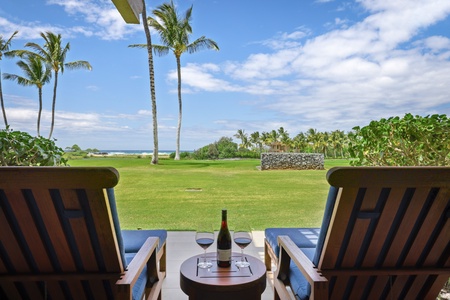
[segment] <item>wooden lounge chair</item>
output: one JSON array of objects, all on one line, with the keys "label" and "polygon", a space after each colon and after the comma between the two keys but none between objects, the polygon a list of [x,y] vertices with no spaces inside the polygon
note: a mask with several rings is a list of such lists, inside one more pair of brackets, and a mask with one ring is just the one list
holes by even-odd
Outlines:
[{"label": "wooden lounge chair", "polygon": [[325,215],[315,247],[302,248],[295,244],[289,236],[283,235],[278,236],[279,250],[276,272],[274,276],[275,299],[291,299],[292,292],[297,299],[435,299],[450,276],[450,167],[343,167],[330,169],[326,177],[332,188],[326,206]]},{"label": "wooden lounge chair", "polygon": [[141,299],[144,293],[146,299],[160,299],[162,282],[165,275],[165,245],[167,234],[165,230],[120,231],[114,197],[113,188],[118,182],[119,174],[112,168],[50,167],[0,167],[0,299]]}]

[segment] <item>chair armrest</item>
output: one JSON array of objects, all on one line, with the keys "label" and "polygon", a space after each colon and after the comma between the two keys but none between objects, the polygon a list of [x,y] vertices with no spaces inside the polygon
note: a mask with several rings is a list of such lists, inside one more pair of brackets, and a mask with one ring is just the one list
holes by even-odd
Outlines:
[{"label": "chair armrest", "polygon": [[136,282],[144,268],[147,264],[148,281],[151,287],[155,283],[159,281],[159,274],[157,268],[157,255],[156,250],[159,242],[159,238],[155,237],[149,237],[142,246],[128,266],[127,270],[125,272],[122,276],[116,283],[119,290],[119,294],[130,295],[132,288]]},{"label": "chair armrest", "polygon": [[300,271],[311,286],[311,292],[310,299],[328,299],[328,281],[317,269],[309,259],[288,236],[279,236],[278,241],[280,248],[279,263],[275,278],[284,283],[288,278],[290,263],[291,259],[296,265]]}]

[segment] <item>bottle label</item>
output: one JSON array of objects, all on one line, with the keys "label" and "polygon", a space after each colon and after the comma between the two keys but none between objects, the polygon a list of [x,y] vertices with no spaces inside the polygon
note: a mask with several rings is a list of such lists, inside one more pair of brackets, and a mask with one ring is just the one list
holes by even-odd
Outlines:
[{"label": "bottle label", "polygon": [[231,249],[224,250],[218,249],[217,252],[217,260],[220,261],[231,261]]}]

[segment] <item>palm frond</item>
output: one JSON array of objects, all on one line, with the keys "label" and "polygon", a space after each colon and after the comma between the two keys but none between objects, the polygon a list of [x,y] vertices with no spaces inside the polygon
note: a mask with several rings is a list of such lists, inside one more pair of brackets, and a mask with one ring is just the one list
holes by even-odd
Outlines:
[{"label": "palm frond", "polygon": [[147,48],[147,44],[132,44],[127,47],[131,48]]},{"label": "palm frond", "polygon": [[88,61],[75,61],[73,62],[65,63],[64,66],[70,69],[83,69],[92,70],[92,67]]},{"label": "palm frond", "polygon": [[216,42],[203,36],[202,36],[187,46],[187,51],[192,54],[202,49],[208,49],[219,50],[219,48]]},{"label": "palm frond", "polygon": [[[2,36],[0,34],[0,60],[2,59],[3,53],[9,51],[9,50],[12,40],[18,32],[19,31],[15,31],[10,37],[7,41],[4,41]],[[5,54],[7,57],[6,53]]]},{"label": "palm frond", "polygon": [[154,53],[158,55],[159,56],[163,56],[168,54],[171,49],[170,48],[170,47],[162,45],[157,45],[153,44],[152,47],[154,51]]}]

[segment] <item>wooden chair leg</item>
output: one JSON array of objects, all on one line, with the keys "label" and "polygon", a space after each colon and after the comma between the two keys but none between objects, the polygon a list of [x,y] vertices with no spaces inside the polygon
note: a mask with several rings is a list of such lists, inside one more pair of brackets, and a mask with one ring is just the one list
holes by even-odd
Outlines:
[{"label": "wooden chair leg", "polygon": [[159,271],[163,273],[165,278],[166,274],[166,244],[165,242],[163,246],[160,250],[160,254],[159,263]]}]

